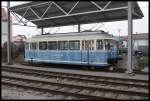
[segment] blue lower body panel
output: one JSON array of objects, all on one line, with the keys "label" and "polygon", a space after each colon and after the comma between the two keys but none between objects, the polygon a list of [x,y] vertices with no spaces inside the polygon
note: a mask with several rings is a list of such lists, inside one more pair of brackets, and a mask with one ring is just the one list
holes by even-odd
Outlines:
[{"label": "blue lower body panel", "polygon": [[52,63],[69,64],[83,65],[94,66],[108,66],[109,64],[108,65],[108,60],[109,52],[103,51],[51,51],[47,50],[45,51],[26,51],[25,54],[25,60],[30,61],[32,60],[33,61],[41,62]]}]

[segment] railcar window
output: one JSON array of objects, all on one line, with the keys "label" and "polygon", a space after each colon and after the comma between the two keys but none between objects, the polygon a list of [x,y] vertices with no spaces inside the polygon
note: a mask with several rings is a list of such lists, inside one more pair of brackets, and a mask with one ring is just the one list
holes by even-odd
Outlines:
[{"label": "railcar window", "polygon": [[48,43],[48,50],[57,50],[57,41],[51,41],[49,42]]},{"label": "railcar window", "polygon": [[61,50],[68,50],[68,45],[69,47],[68,42],[69,41],[58,41],[58,49]]},{"label": "railcar window", "polygon": [[78,40],[74,41],[69,41],[69,49],[72,50],[80,50],[80,41]]},{"label": "railcar window", "polygon": [[35,42],[31,42],[30,45],[30,50],[36,50],[37,48],[37,43]]},{"label": "railcar window", "polygon": [[94,40],[92,40],[92,50],[94,50]]},{"label": "railcar window", "polygon": [[108,50],[111,48],[110,41],[111,40],[106,39],[104,40],[105,44],[105,49]]},{"label": "railcar window", "polygon": [[86,40],[85,43],[85,50],[90,50],[90,46],[89,48],[90,44],[89,40]]},{"label": "railcar window", "polygon": [[96,44],[97,50],[99,50],[103,49],[103,41],[101,40],[97,40]]},{"label": "railcar window", "polygon": [[26,42],[25,45],[25,50],[29,50],[29,42]]},{"label": "railcar window", "polygon": [[39,50],[47,50],[47,42],[39,42]]},{"label": "railcar window", "polygon": [[94,50],[94,40],[83,40],[82,43],[82,50]]},{"label": "railcar window", "polygon": [[82,41],[82,50],[85,50],[85,41]]}]

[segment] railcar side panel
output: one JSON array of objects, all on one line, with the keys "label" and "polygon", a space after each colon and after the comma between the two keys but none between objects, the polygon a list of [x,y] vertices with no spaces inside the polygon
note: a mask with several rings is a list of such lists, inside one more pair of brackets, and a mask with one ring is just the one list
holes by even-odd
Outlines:
[{"label": "railcar side panel", "polygon": [[108,65],[107,61],[108,63],[108,52],[104,51],[96,51],[98,52],[92,51],[51,51],[45,50],[47,51],[26,51],[25,54],[25,59],[28,60],[45,62],[50,63],[63,63],[71,64],[88,65],[103,66],[107,66]]}]

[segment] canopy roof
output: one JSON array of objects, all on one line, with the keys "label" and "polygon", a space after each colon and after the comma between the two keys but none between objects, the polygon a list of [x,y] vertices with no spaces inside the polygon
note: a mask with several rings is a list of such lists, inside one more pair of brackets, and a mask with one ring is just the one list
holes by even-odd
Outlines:
[{"label": "canopy roof", "polygon": [[[12,12],[21,16],[27,20],[30,21],[36,25],[40,28],[41,27],[52,27],[70,25],[83,24],[92,23],[103,22],[118,21],[123,20],[127,20],[128,11],[128,7],[127,2],[113,1],[70,1],[51,1],[47,2],[31,2],[24,4],[12,7],[10,7],[11,12]],[[143,14],[138,5],[137,2],[134,2],[134,9],[132,13],[133,17],[133,19],[139,19],[143,17]]]}]

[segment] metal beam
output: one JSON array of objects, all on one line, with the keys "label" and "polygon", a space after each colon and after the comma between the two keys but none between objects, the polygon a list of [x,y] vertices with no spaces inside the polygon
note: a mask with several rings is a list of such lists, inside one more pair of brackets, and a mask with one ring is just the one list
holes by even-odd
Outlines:
[{"label": "metal beam", "polygon": [[30,7],[28,8],[35,14],[37,18],[41,19],[41,17],[39,17],[39,15]]},{"label": "metal beam", "polygon": [[67,15],[71,13],[74,8],[78,5],[79,1],[75,3],[75,4],[68,13]]},{"label": "metal beam", "polygon": [[95,5],[95,6],[101,10],[104,8],[101,7],[93,1],[90,2]]},{"label": "metal beam", "polygon": [[21,23],[20,19],[18,18],[17,17],[14,13],[15,12],[10,12],[13,14],[17,21]]},{"label": "metal beam", "polygon": [[112,1],[108,2],[104,8],[102,9],[106,9],[111,2]]},{"label": "metal beam", "polygon": [[28,7],[20,20],[21,22],[23,18],[29,9],[29,7]]},{"label": "metal beam", "polygon": [[11,12],[14,16],[18,22],[25,24],[19,17],[16,13],[12,12]]},{"label": "metal beam", "polygon": [[98,22],[97,24],[96,24],[89,29],[90,30],[91,30],[99,24]]},{"label": "metal beam", "polygon": [[42,19],[46,13],[53,3],[52,1],[50,4],[41,17]]},{"label": "metal beam", "polygon": [[81,29],[80,31],[80,24],[78,24],[78,31],[80,34]]},{"label": "metal beam", "polygon": [[11,41],[11,33],[10,29],[11,31],[10,20],[10,10],[9,9],[10,5],[10,1],[7,1],[7,9],[8,17],[7,15],[8,19],[7,20],[8,24],[7,22],[8,26],[8,37],[7,50],[7,63],[8,65],[12,64],[11,61],[11,47],[13,46],[10,45],[11,43],[10,39]]},{"label": "metal beam", "polygon": [[22,25],[18,23],[11,23],[11,25],[15,25],[22,26],[33,27],[38,27],[36,26],[26,25]]},{"label": "metal beam", "polygon": [[95,31],[102,27],[104,24],[102,24],[102,25],[98,27],[98,28],[93,31]]},{"label": "metal beam", "polygon": [[49,19],[53,19],[58,18],[71,16],[80,15],[88,14],[102,12],[110,11],[119,10],[125,9],[129,8],[125,6],[125,7],[114,8],[110,9],[102,10],[91,11],[87,12],[77,13],[73,14],[65,15],[58,16],[45,18],[32,20],[28,20],[32,22],[33,20],[33,22],[36,21],[45,20]]},{"label": "metal beam", "polygon": [[53,4],[55,4],[57,8],[59,8],[66,16],[67,14],[67,12],[61,7],[56,3],[54,1]]},{"label": "metal beam", "polygon": [[32,5],[19,8],[12,10],[9,11],[15,11],[29,7],[32,7],[40,5],[50,3],[48,2],[43,2],[45,3],[40,3]]},{"label": "metal beam", "polygon": [[51,27],[53,28],[48,31],[50,34],[51,32],[51,31],[56,27]]},{"label": "metal beam", "polygon": [[42,26],[41,31],[41,35],[45,34],[44,33],[44,30]]},{"label": "metal beam", "polygon": [[[138,13],[137,14],[133,8],[132,10],[132,14],[136,16],[141,17]],[[128,9],[124,9],[127,11],[128,11]]]},{"label": "metal beam", "polygon": [[132,12],[133,6],[132,8],[132,3],[130,0],[128,3],[128,61],[127,65],[128,63],[127,67],[128,65],[127,69],[127,73],[132,73],[133,72],[132,63],[132,31],[133,31],[132,27],[133,23],[132,18]]}]

